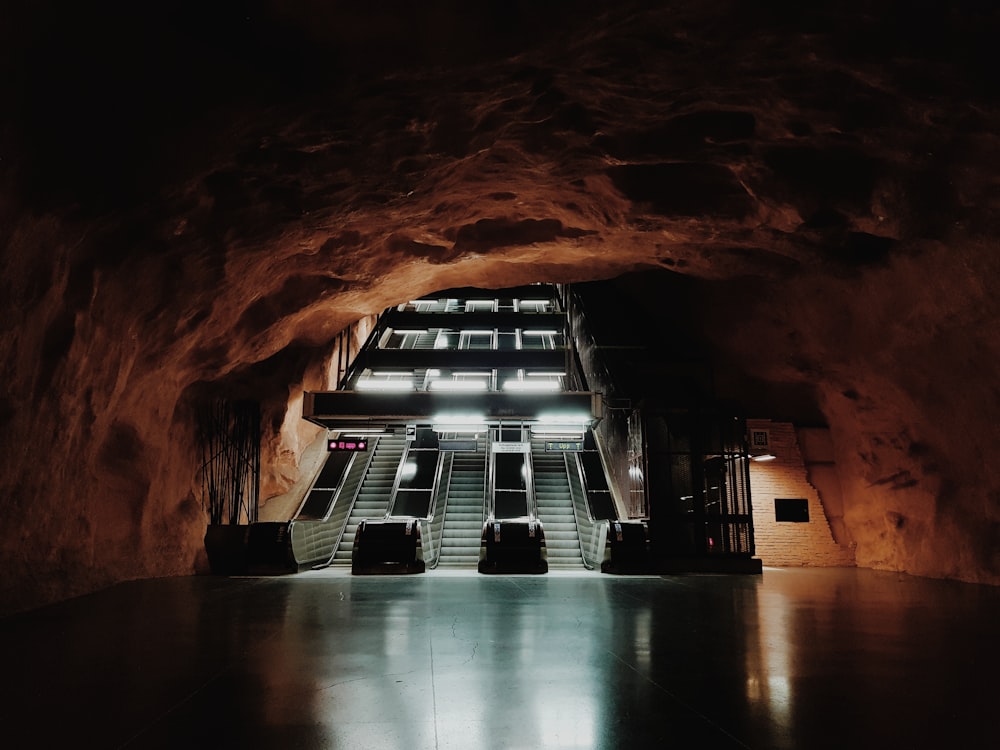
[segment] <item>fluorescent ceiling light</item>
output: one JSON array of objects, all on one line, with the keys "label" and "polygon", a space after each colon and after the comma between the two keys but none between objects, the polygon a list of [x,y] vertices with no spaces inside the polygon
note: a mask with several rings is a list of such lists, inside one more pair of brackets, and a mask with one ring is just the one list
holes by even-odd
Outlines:
[{"label": "fluorescent ceiling light", "polygon": [[540,336],[545,335],[557,335],[559,332],[555,330],[522,330],[522,335]]},{"label": "fluorescent ceiling light", "polygon": [[504,383],[503,388],[506,391],[539,392],[554,392],[560,390],[560,385],[557,381],[551,380],[536,380],[532,381],[526,380],[509,380]]},{"label": "fluorescent ceiling light", "polygon": [[385,428],[345,428],[334,430],[341,437],[369,436],[372,435],[382,435],[387,433]]},{"label": "fluorescent ceiling light", "polygon": [[436,419],[431,428],[436,432],[441,433],[452,433],[473,434],[482,432],[487,429],[487,425],[482,417],[462,417],[446,417],[442,419]]},{"label": "fluorescent ceiling light", "polygon": [[537,419],[539,424],[557,425],[564,425],[568,424],[582,427],[589,424],[592,418],[590,414],[575,414],[569,413],[565,414],[555,413],[544,413],[538,415]]},{"label": "fluorescent ceiling light", "polygon": [[432,428],[435,432],[440,433],[469,434],[477,434],[486,430],[486,424],[475,425],[471,424],[459,424],[433,423]]},{"label": "fluorescent ceiling light", "polygon": [[532,434],[557,434],[561,435],[572,434],[582,434],[584,428],[576,426],[567,426],[563,427],[550,425],[538,424],[530,426]]},{"label": "fluorescent ceiling light", "polygon": [[356,381],[355,390],[360,391],[402,392],[413,391],[414,387],[412,381],[402,380],[389,380],[368,379]]},{"label": "fluorescent ceiling light", "polygon": [[437,432],[478,432],[483,431],[487,428],[485,418],[482,414],[442,413],[432,417],[432,428]]},{"label": "fluorescent ceiling light", "polygon": [[393,329],[393,333],[401,335],[420,335],[428,333],[428,329]]},{"label": "fluorescent ceiling light", "polygon": [[488,387],[487,382],[482,380],[441,380],[432,380],[429,385],[429,390],[440,391],[460,391],[464,392],[475,391],[485,391]]},{"label": "fluorescent ceiling light", "polygon": [[772,454],[764,454],[760,455],[751,456],[751,460],[758,462],[763,462],[775,460],[776,456]]}]

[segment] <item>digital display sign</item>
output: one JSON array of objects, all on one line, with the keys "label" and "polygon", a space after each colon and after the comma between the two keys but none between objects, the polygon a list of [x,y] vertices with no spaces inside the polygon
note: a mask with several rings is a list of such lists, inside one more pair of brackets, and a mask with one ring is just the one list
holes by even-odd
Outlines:
[{"label": "digital display sign", "polygon": [[328,440],[328,451],[367,451],[368,447],[368,440],[356,438],[340,438]]},{"label": "digital display sign", "polygon": [[571,452],[583,450],[583,441],[546,441],[545,446],[546,452],[564,452],[569,451]]}]

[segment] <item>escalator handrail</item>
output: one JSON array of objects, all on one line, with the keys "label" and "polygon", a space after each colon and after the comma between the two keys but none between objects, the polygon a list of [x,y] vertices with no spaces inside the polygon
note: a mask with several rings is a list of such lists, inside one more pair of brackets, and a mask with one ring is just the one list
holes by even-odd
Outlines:
[{"label": "escalator handrail", "polygon": [[[339,548],[346,530],[348,521],[352,513],[356,502],[377,450],[383,436],[375,436],[370,443],[371,449],[368,454],[361,480],[358,484],[351,498],[345,519],[340,531],[332,548],[332,552],[326,562],[312,567],[315,570],[323,569],[331,565]],[[334,500],[331,504],[331,510],[339,498],[336,495]]]},{"label": "escalator handrail", "polygon": [[[572,453],[572,460],[569,454],[564,454],[566,463],[575,465],[576,470],[580,483],[580,487],[584,495],[581,499],[575,496],[572,482],[568,483],[573,504],[574,512],[577,516],[577,525],[579,533],[581,511],[580,504],[582,504],[583,519],[593,535],[593,527],[599,521],[593,517],[587,495],[587,487],[582,465],[578,453]],[[588,569],[594,569],[595,565],[590,561],[598,559],[597,553],[588,555],[583,539],[583,535],[578,533],[578,540],[584,565]],[[569,465],[566,472],[572,471]]]},{"label": "escalator handrail", "polygon": [[[300,502],[291,518],[290,522],[295,522],[308,502],[309,496],[313,491],[330,457],[328,452],[326,459],[318,461],[314,475]],[[341,484],[344,478],[349,472],[350,468],[350,463],[345,469],[332,496],[326,512],[322,519],[302,519],[305,520],[326,520],[330,514],[338,494],[341,488]],[[328,440],[330,431],[327,429],[325,440]]]},{"label": "escalator handrail", "polygon": [[[448,496],[451,492],[451,484],[452,468],[455,462],[455,454],[447,451],[441,451],[441,457],[438,462],[437,475],[434,479],[434,493],[431,500],[430,514],[427,520],[427,549],[431,558],[424,557],[424,563],[433,570],[441,559],[441,539],[440,535],[444,533],[444,517],[448,510]],[[445,483],[444,496],[440,513],[438,509],[438,499],[441,495],[441,485],[444,474],[444,462],[448,460],[448,479]],[[435,535],[435,528],[439,533]]]}]

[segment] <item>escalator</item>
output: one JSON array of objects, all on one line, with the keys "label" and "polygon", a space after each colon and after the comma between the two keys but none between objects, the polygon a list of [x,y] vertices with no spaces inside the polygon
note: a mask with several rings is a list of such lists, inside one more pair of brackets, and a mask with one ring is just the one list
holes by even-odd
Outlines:
[{"label": "escalator", "polygon": [[[327,562],[333,553],[340,539],[357,490],[367,471],[371,456],[367,453],[334,452],[329,454],[326,461],[293,521],[288,525],[292,557],[299,570]],[[377,439],[371,442],[378,451]]]},{"label": "escalator", "polygon": [[545,452],[545,440],[532,439],[532,454],[533,475],[537,515],[542,524],[545,534],[547,558],[550,568],[568,568],[572,569],[584,567],[576,518],[564,456],[563,452]]},{"label": "escalator", "polygon": [[331,564],[335,566],[350,566],[355,534],[362,519],[380,519],[384,517],[389,503],[406,440],[404,435],[385,435],[380,437],[369,467],[345,527]]},{"label": "escalator", "polygon": [[442,534],[439,567],[475,567],[479,561],[485,496],[485,455],[481,452],[456,452],[453,459],[447,503]]}]

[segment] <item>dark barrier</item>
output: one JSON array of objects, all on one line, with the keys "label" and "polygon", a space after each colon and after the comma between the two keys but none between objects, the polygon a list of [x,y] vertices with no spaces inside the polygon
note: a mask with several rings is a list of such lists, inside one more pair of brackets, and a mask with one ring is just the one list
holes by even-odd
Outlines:
[{"label": "dark barrier", "polygon": [[204,540],[205,547],[209,561],[211,572],[218,575],[233,575],[242,574],[247,571],[247,548],[248,526],[244,525],[211,524],[207,528]]},{"label": "dark barrier", "polygon": [[355,536],[352,554],[352,574],[399,574],[422,573],[426,570],[423,558],[420,522],[414,519],[399,519],[377,520],[366,519],[361,521]]},{"label": "dark barrier", "polygon": [[615,520],[610,522],[608,532],[608,544],[610,551],[609,558],[604,561],[601,566],[601,572],[606,573],[637,574],[650,572],[647,536],[645,525],[640,521],[623,521]]},{"label": "dark barrier", "polygon": [[520,519],[510,519],[498,520],[494,519],[485,523],[482,536],[481,559],[478,567],[479,573],[546,573],[548,569],[544,536],[542,525],[538,520]]},{"label": "dark barrier", "polygon": [[292,553],[288,526],[288,522],[259,522],[250,525],[247,544],[248,571],[257,574],[277,574],[297,572],[298,568]]}]

